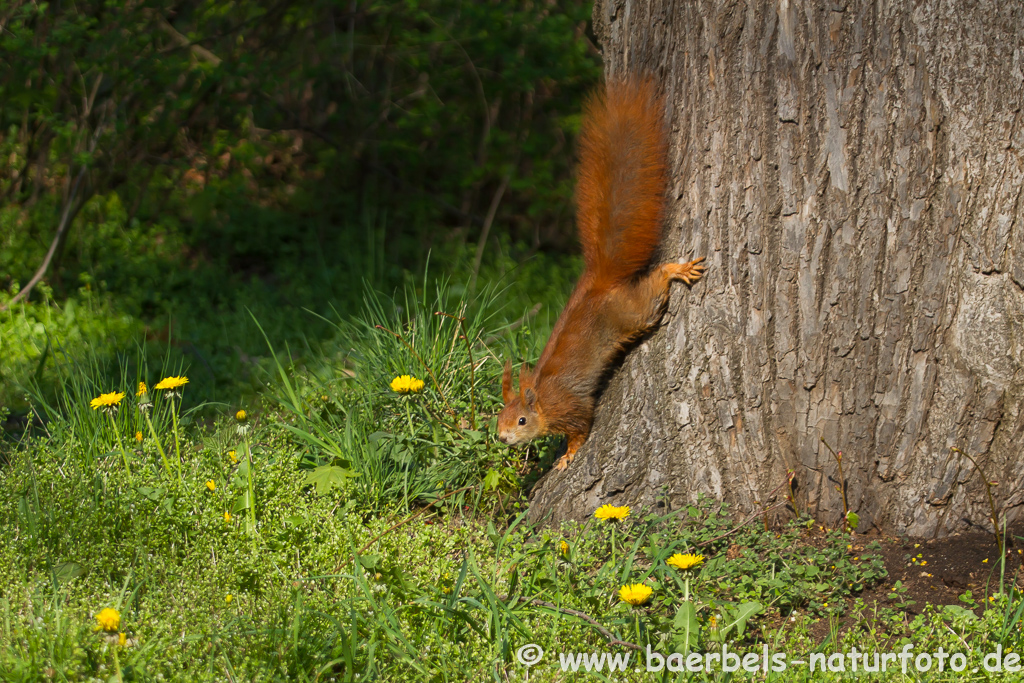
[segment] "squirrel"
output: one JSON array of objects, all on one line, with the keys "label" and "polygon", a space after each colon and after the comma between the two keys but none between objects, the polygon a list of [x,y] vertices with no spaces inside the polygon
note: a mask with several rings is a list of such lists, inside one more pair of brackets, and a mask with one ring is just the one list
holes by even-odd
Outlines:
[{"label": "squirrel", "polygon": [[669,263],[650,268],[651,261],[662,241],[665,198],[667,142],[664,121],[664,104],[650,80],[635,78],[609,82],[586,102],[579,145],[580,155],[576,192],[577,220],[585,267],[533,371],[521,366],[518,395],[513,391],[511,361],[505,364],[502,381],[503,408],[498,415],[499,440],[511,446],[557,432],[568,435],[567,450],[554,469],[565,470],[590,433],[600,381],[614,360],[630,344],[659,323],[667,305],[672,280],[693,284],[704,274],[703,256],[684,264]]}]

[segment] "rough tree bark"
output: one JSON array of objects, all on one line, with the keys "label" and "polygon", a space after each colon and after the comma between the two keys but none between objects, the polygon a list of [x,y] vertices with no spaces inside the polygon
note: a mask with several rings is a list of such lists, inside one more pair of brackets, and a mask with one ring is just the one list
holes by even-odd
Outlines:
[{"label": "rough tree bark", "polygon": [[1020,519],[1024,497],[1024,241],[1021,192],[1024,185],[1024,4],[1013,2],[765,0],[599,0],[593,13],[609,74],[639,71],[655,74],[666,94],[671,135],[667,261],[707,255],[710,268],[702,283],[676,289],[662,328],[629,354],[600,400],[594,431],[567,473],[551,472],[533,489],[533,518],[582,518],[605,502],[646,506],[692,502],[701,491],[751,511],[794,470],[800,505],[820,519],[836,522],[842,514],[837,465],[820,438],[842,452],[849,506],[860,515],[860,528],[938,537],[969,525],[992,529],[981,474],[951,446],[971,452],[996,486],[997,503],[1011,520]]}]

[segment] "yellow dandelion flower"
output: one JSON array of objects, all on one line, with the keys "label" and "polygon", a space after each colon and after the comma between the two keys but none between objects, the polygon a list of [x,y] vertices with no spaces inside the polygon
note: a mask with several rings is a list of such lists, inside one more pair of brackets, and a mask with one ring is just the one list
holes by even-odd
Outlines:
[{"label": "yellow dandelion flower", "polygon": [[620,520],[628,517],[630,510],[629,506],[613,506],[609,504],[602,505],[594,512],[594,516],[600,520],[610,520],[608,519]]},{"label": "yellow dandelion flower", "polygon": [[205,482],[206,487],[211,491],[215,491],[216,485],[214,481],[213,480],[209,480]]},{"label": "yellow dandelion flower", "polygon": [[231,594],[227,594],[225,597],[225,602],[229,604],[233,599],[233,597]]},{"label": "yellow dandelion flower", "polygon": [[667,560],[666,563],[681,570],[685,570],[696,567],[704,561],[704,555],[684,554],[676,553]]},{"label": "yellow dandelion flower", "polygon": [[567,555],[569,550],[569,547],[567,542],[563,540],[562,540],[560,544],[560,551],[562,555]]},{"label": "yellow dandelion flower", "polygon": [[162,379],[159,383],[154,386],[155,389],[160,390],[174,390],[188,383],[189,381],[187,377],[183,376],[175,376]]},{"label": "yellow dandelion flower", "polygon": [[648,601],[653,592],[652,588],[644,584],[635,584],[631,585],[625,585],[620,589],[619,594],[620,600],[628,603],[632,605],[642,605]]},{"label": "yellow dandelion flower", "polygon": [[247,414],[245,410],[238,410],[235,415],[237,421],[242,422],[246,421],[247,417]]},{"label": "yellow dandelion flower", "polygon": [[148,391],[147,385],[143,382],[139,382],[137,391],[135,396],[140,397],[146,395]]},{"label": "yellow dandelion flower", "polygon": [[235,449],[228,452],[229,459],[231,460],[232,464],[237,464],[238,460]]},{"label": "yellow dandelion flower", "polygon": [[116,609],[110,608],[105,608],[95,615],[97,623],[96,630],[102,630],[110,632],[114,632],[118,631],[120,624],[120,614]]},{"label": "yellow dandelion flower", "polygon": [[224,520],[226,523],[230,523],[232,519],[232,515],[228,511],[224,511]]},{"label": "yellow dandelion flower", "polygon": [[117,407],[126,394],[123,392],[113,392],[102,394],[91,401],[90,405],[94,410],[100,408]]},{"label": "yellow dandelion flower", "polygon": [[397,393],[416,393],[422,390],[425,385],[424,381],[409,375],[402,375],[394,378],[390,384],[390,388]]},{"label": "yellow dandelion flower", "polygon": [[987,558],[983,560],[982,563],[988,563],[988,558]]},{"label": "yellow dandelion flower", "polygon": [[134,439],[140,444],[143,440],[143,435],[141,431],[136,431]]},{"label": "yellow dandelion flower", "polygon": [[125,633],[120,633],[119,636],[118,642],[121,647],[125,647],[127,643],[127,638]]}]

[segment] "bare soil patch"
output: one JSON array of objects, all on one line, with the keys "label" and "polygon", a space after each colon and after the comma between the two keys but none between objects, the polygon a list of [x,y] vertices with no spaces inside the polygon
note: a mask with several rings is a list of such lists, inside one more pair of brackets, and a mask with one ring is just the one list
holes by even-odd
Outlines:
[{"label": "bare soil patch", "polygon": [[[889,577],[882,583],[864,592],[861,597],[867,602],[877,600],[879,604],[895,602],[888,599],[897,580],[908,590],[899,601],[916,601],[906,609],[913,614],[919,613],[926,604],[969,606],[959,599],[968,589],[979,604],[992,594],[999,591],[1000,573],[1007,584],[1014,582],[1020,587],[1024,585],[1024,553],[1020,543],[1006,550],[1006,568],[1002,569],[999,554],[993,535],[975,532],[962,534],[941,539],[921,540],[879,537],[881,551]],[[858,543],[855,548],[867,545]]]},{"label": "bare soil patch", "polygon": [[[1004,589],[1014,584],[1024,591],[1024,540],[1006,548],[1006,562],[1002,568],[993,534],[971,532],[939,539],[916,539],[880,536],[856,536],[851,550],[869,552],[868,547],[872,542],[878,541],[888,575],[882,582],[863,591],[859,596],[865,604],[902,610],[911,618],[921,613],[927,605],[954,605],[975,610],[979,615],[989,597],[1000,590],[1000,576],[1002,571]],[[829,620],[821,619],[812,628],[812,634],[820,639],[826,637],[830,628]],[[1007,538],[1024,537],[1024,529],[1015,529]],[[891,598],[898,581],[907,590]],[[854,624],[847,619],[839,626],[841,631]],[[960,599],[968,590],[973,603]]]}]

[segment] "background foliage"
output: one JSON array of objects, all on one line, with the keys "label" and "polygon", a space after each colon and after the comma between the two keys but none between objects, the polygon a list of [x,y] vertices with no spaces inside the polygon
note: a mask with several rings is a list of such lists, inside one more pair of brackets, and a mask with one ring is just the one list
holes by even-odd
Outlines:
[{"label": "background foliage", "polygon": [[[47,351],[88,342],[115,349],[143,333],[158,354],[169,352],[193,368],[198,390],[208,399],[235,396],[265,345],[244,308],[251,309],[275,342],[290,344],[296,351],[332,333],[332,327],[302,311],[349,313],[362,301],[363,282],[386,292],[434,259],[434,273],[455,273],[456,290],[476,283],[481,268],[492,277],[511,270],[543,247],[556,254],[572,249],[571,160],[581,98],[600,78],[599,56],[587,36],[589,3],[413,1],[224,2],[40,3],[2,0],[0,9],[0,198],[0,307],[9,302],[54,248],[50,267],[23,307],[3,313],[0,372],[7,379],[48,375]],[[520,306],[557,302],[564,289],[561,260],[548,258]],[[20,405],[19,393],[8,386],[1,400]],[[62,324],[54,326],[50,302],[60,304]],[[88,332],[77,317],[97,311]]]}]

